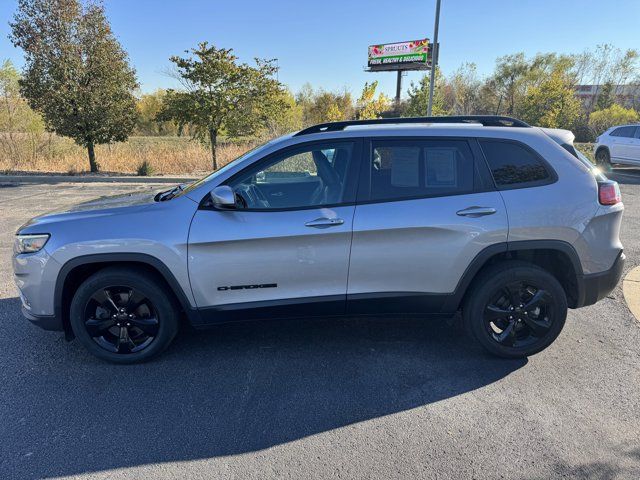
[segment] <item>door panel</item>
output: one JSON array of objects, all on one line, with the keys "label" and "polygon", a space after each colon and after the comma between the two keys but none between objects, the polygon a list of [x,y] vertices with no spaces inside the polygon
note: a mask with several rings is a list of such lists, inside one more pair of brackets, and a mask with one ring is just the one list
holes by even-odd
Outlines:
[{"label": "door panel", "polygon": [[363,161],[362,177],[354,219],[347,301],[347,312],[352,313],[439,313],[447,308],[445,302],[455,290],[466,269],[479,252],[491,244],[506,242],[508,230],[507,214],[501,195],[495,190],[477,142],[462,138],[373,139],[368,146],[368,158]]},{"label": "door panel", "polygon": [[[199,308],[251,302],[264,302],[294,299],[302,301],[311,297],[324,297],[333,302],[335,313],[342,313],[344,309],[354,206],[269,212],[199,210],[193,219],[189,239],[189,272],[194,297]],[[305,224],[320,219],[327,219],[327,225],[306,226]],[[335,303],[337,295],[341,301]]]},{"label": "door panel", "polygon": [[[400,298],[406,294],[448,294],[454,291],[465,270],[478,253],[489,245],[506,241],[508,228],[506,210],[500,194],[494,191],[472,194],[361,205],[356,206],[348,289],[348,295],[376,294],[383,293],[388,296],[394,292]],[[471,207],[483,207],[477,215],[458,215]],[[407,302],[401,311],[412,312],[415,306],[413,302]]]},{"label": "door panel", "polygon": [[633,153],[634,147],[633,145],[634,141],[635,127],[631,126],[626,126],[624,127],[620,127],[613,132],[610,136],[611,140],[610,150],[612,159],[630,160],[634,159]]},{"label": "door panel", "polygon": [[629,159],[633,161],[636,165],[640,163],[640,127],[636,127],[635,138],[630,139],[629,150]]}]

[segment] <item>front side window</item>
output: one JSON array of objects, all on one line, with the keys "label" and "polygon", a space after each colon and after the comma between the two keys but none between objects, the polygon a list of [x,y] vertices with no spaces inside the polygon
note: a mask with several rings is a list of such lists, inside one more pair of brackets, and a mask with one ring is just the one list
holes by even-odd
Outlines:
[{"label": "front side window", "polygon": [[534,152],[520,144],[511,142],[494,140],[480,140],[481,146],[487,160],[497,186],[500,187],[519,187],[529,184],[538,184],[551,181],[552,177],[544,163]]},{"label": "front side window", "polygon": [[427,141],[415,140],[374,141],[370,163],[371,200],[398,200],[414,198],[471,193],[474,187],[474,166],[472,153],[466,141],[460,140],[431,140]]},{"label": "front side window", "polygon": [[341,204],[346,201],[348,175],[353,157],[354,146],[353,142],[342,142],[334,144],[320,144],[291,150],[287,153],[273,156],[266,162],[260,162],[246,170],[228,183],[235,192],[239,209],[259,209],[306,208],[318,206]]}]

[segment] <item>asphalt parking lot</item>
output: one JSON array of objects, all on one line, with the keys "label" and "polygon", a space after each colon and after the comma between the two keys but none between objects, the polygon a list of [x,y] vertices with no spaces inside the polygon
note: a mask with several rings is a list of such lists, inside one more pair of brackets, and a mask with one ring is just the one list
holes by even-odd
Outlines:
[{"label": "asphalt parking lot", "polygon": [[[12,278],[10,260],[14,231],[31,216],[98,196],[154,186],[134,184],[1,185],[0,191],[0,479],[68,477],[81,478],[386,478],[640,478],[640,325],[627,310],[620,287],[598,305],[570,312],[564,332],[548,350],[527,360],[511,361],[491,358],[447,324],[404,319],[292,321],[224,326],[204,332],[182,332],[169,350],[155,362],[133,366],[112,366],[93,358],[76,342],[67,343],[60,334],[42,331],[22,318]],[[626,209],[622,235],[629,269],[640,264],[640,171],[625,170],[611,176],[620,182]]]}]

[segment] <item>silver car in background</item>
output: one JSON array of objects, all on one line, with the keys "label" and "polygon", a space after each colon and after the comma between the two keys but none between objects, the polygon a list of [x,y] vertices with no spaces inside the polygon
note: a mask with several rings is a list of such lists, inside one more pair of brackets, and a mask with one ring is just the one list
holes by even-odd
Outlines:
[{"label": "silver car in background", "polygon": [[597,174],[540,129],[508,117],[474,116],[388,119],[321,124],[272,141],[248,153],[200,181],[153,195],[137,194],[101,199],[32,219],[17,232],[13,266],[25,317],[46,329],[64,331],[69,339],[76,337],[93,355],[119,364],[146,360],[168,347],[183,321],[201,329],[225,322],[289,317],[382,315],[448,318],[461,310],[465,329],[490,353],[509,358],[533,355],[550,345],[561,332],[568,309],[591,305],[607,295],[619,281],[625,257],[618,235],[623,211],[618,185]]}]

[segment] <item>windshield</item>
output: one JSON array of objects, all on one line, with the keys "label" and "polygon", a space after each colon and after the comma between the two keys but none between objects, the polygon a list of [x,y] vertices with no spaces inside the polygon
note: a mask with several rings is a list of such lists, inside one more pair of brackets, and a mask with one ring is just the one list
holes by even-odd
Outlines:
[{"label": "windshield", "polygon": [[271,141],[258,146],[244,153],[244,154],[228,163],[222,167],[203,178],[187,185],[179,192],[174,196],[180,196],[194,190],[203,184],[212,180],[221,174],[227,171],[250,156],[263,150],[273,142]]}]

